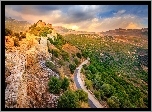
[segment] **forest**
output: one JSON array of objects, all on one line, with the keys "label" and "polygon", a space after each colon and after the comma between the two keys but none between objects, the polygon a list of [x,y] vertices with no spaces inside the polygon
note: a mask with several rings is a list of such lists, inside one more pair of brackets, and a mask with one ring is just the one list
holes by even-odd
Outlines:
[{"label": "forest", "polygon": [[[138,56],[137,49],[139,50],[139,48],[130,44],[116,43],[112,42],[112,38],[108,38],[104,37],[95,39],[96,38],[90,38],[86,37],[83,35],[65,35],[65,40],[79,48],[82,52],[82,56],[86,57],[85,58],[89,57],[90,59],[90,63],[87,67],[87,65],[83,66],[82,72],[85,76],[86,77],[85,82],[86,87],[91,90],[98,99],[98,100],[102,100],[107,101],[109,107],[114,108],[147,108],[148,106],[148,85],[147,87],[148,79],[148,72],[142,69],[141,65],[141,61],[139,61]],[[141,46],[140,49],[144,49]]]}]

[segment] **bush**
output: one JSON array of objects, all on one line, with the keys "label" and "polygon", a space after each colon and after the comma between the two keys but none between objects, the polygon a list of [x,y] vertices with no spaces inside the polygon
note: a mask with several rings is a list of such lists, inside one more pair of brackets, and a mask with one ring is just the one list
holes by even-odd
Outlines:
[{"label": "bush", "polygon": [[61,81],[57,78],[53,76],[54,77],[51,77],[48,84],[49,88],[49,92],[55,94],[59,94],[61,89]]},{"label": "bush", "polygon": [[61,54],[64,61],[69,61],[69,54],[67,52],[63,51],[62,52]]},{"label": "bush", "polygon": [[80,53],[76,53],[76,56],[81,59],[82,57]]},{"label": "bush", "polygon": [[76,65],[74,64],[70,64],[69,67],[72,74],[73,74],[75,69],[76,69]]},{"label": "bush", "polygon": [[114,87],[109,84],[104,84],[101,86],[101,90],[105,93],[103,94],[107,97],[110,97],[114,92]]},{"label": "bush", "polygon": [[52,48],[52,55],[53,55],[58,58],[59,54],[59,52],[58,51],[54,49],[54,51]]},{"label": "bush", "polygon": [[85,84],[87,88],[88,89],[92,90],[93,86],[92,81],[87,79],[85,80]]},{"label": "bush", "polygon": [[112,97],[108,98],[107,102],[110,108],[119,108],[120,107],[120,103],[118,98],[114,96],[110,96]]},{"label": "bush", "polygon": [[100,91],[95,90],[94,93],[95,97],[99,100],[101,100],[101,96]]},{"label": "bush", "polygon": [[65,77],[62,81],[62,83],[61,87],[64,91],[67,90],[68,86],[69,88],[69,83],[70,83],[68,79],[66,78]]},{"label": "bush", "polygon": [[80,63],[77,58],[74,58],[74,61],[76,65],[80,64]]},{"label": "bush", "polygon": [[45,63],[46,67],[50,68],[51,69],[55,69],[55,67],[53,63],[49,61],[46,61]]},{"label": "bush", "polygon": [[62,67],[64,65],[64,61],[63,60],[59,60],[58,64],[59,63]]},{"label": "bush", "polygon": [[79,108],[80,106],[78,98],[79,97],[75,94],[76,93],[70,90],[68,91],[67,91],[61,96],[60,96],[58,101],[57,108]]},{"label": "bush", "polygon": [[78,97],[79,101],[88,102],[88,93],[87,93],[81,89],[77,89],[79,90],[76,90],[76,93]]},{"label": "bush", "polygon": [[84,64],[83,67],[86,71],[88,68],[86,64]]}]

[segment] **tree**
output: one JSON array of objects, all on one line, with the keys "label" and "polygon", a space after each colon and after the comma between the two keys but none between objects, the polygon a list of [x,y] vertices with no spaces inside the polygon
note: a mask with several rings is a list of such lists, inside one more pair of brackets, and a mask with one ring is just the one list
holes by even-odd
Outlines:
[{"label": "tree", "polygon": [[91,80],[86,79],[85,82],[85,84],[87,88],[88,89],[92,90],[93,86],[93,84]]},{"label": "tree", "polygon": [[95,90],[94,93],[95,97],[99,100],[101,100],[101,96],[100,91]]},{"label": "tree", "polygon": [[93,75],[94,74],[97,72],[96,66],[95,68],[92,64],[91,66],[90,64],[89,69]]},{"label": "tree", "polygon": [[75,94],[76,93],[70,90],[69,90],[67,91],[61,96],[59,98],[57,106],[59,108],[79,108],[80,106],[78,96]]},{"label": "tree", "polygon": [[67,90],[68,86],[69,88],[69,81],[66,77],[62,80],[62,84],[61,87],[64,91]]},{"label": "tree", "polygon": [[120,103],[118,98],[114,96],[110,96],[112,97],[108,98],[107,102],[110,108],[119,108],[120,107]]},{"label": "tree", "polygon": [[72,74],[73,74],[75,69],[76,69],[76,65],[74,64],[70,64],[69,67]]},{"label": "tree", "polygon": [[83,67],[86,71],[88,68],[86,64],[84,64]]},{"label": "tree", "polygon": [[53,76],[54,77],[51,77],[48,84],[50,93],[57,94],[59,94],[61,89],[61,81],[57,78]]},{"label": "tree", "polygon": [[79,101],[89,102],[88,101],[88,94],[84,91],[82,89],[78,89],[77,91],[76,89],[76,93],[78,97]]},{"label": "tree", "polygon": [[74,61],[77,66],[79,63],[80,63],[77,58],[74,58]]},{"label": "tree", "polygon": [[81,57],[82,57],[80,53],[76,53],[76,56],[81,59]]},{"label": "tree", "polygon": [[114,87],[109,84],[104,84],[101,86],[101,90],[105,93],[103,94],[107,97],[110,97],[114,92]]}]

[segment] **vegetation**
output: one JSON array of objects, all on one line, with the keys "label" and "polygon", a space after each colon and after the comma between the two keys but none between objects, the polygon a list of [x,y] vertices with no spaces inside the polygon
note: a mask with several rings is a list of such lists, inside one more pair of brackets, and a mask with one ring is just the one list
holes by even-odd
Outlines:
[{"label": "vegetation", "polygon": [[120,103],[118,98],[114,96],[111,96],[107,101],[108,105],[112,108],[119,108],[120,107]]},{"label": "vegetation", "polygon": [[74,58],[74,61],[76,65],[80,64],[79,60],[76,58]]},{"label": "vegetation", "polygon": [[51,69],[54,69],[55,67],[53,63],[47,60],[46,61],[45,63],[46,67],[47,67]]},{"label": "vegetation", "polygon": [[57,94],[59,94],[61,90],[61,82],[58,78],[54,77],[51,77],[48,84],[50,93]]},{"label": "vegetation", "polygon": [[54,77],[51,77],[48,84],[50,93],[57,94],[59,94],[62,90],[65,91],[66,91],[69,86],[69,80],[66,78],[62,79],[64,80],[60,79],[59,79],[53,76]]},{"label": "vegetation", "polygon": [[82,57],[80,53],[76,53],[76,56],[81,59]]},{"label": "vegetation", "polygon": [[77,91],[76,89],[76,94],[78,97],[79,101],[86,102],[88,102],[88,94],[84,91],[82,89],[78,89]]},{"label": "vegetation", "polygon": [[72,74],[73,74],[75,69],[76,69],[76,65],[74,64],[70,64],[69,67]]},{"label": "vegetation", "polygon": [[[148,72],[144,71],[140,64],[143,64],[139,60],[140,59],[138,53],[138,49],[142,50],[143,49],[148,49],[144,45],[140,47],[138,47],[129,43],[118,43],[113,41],[113,38],[101,37],[103,38],[88,38],[84,35],[73,35],[69,34],[71,35],[66,35],[65,40],[69,43],[75,46],[81,50],[82,52],[82,56],[86,58],[88,57],[90,58],[90,62],[89,66],[85,65],[83,67],[83,73],[84,73],[86,77],[85,82],[86,87],[91,90],[99,100],[106,100],[110,108],[147,108],[148,100],[148,88],[146,84],[147,84],[148,80]],[[133,42],[138,43],[143,40],[139,39]],[[77,53],[77,57],[79,58],[78,55]],[[131,41],[133,40],[129,40],[127,41]],[[143,61],[145,62],[144,58]]]},{"label": "vegetation", "polygon": [[79,97],[75,94],[76,93],[70,90],[68,91],[67,91],[61,96],[59,98],[57,107],[60,108],[79,108],[80,106],[78,98]]},{"label": "vegetation", "polygon": [[66,78],[65,77],[62,81],[61,90],[62,88],[65,92],[66,91],[69,85],[69,80]]},{"label": "vegetation", "polygon": [[51,44],[56,45],[54,46],[58,48],[58,49],[62,50],[62,47],[66,42],[62,35],[61,35],[57,33],[57,37],[53,38],[55,39],[53,41],[52,38],[48,38],[48,40],[49,40]]},{"label": "vegetation", "polygon": [[74,92],[74,91],[69,90],[65,92],[63,92],[65,93],[61,96],[59,98],[57,107],[60,108],[79,108],[81,107],[80,103],[81,105],[81,102],[88,102],[88,97],[87,93],[82,90],[78,90]]},{"label": "vegetation", "polygon": [[34,23],[30,28],[29,26],[30,33],[35,35],[36,36],[41,36],[46,37],[48,35],[46,34],[51,34],[52,33],[52,29],[51,29],[48,27],[36,27],[38,26]]}]

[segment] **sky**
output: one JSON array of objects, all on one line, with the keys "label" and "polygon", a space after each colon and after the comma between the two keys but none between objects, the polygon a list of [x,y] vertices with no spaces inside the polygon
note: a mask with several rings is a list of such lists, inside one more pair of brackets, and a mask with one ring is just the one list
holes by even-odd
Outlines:
[{"label": "sky", "polygon": [[26,21],[30,22],[31,24],[35,23],[39,20],[41,20],[46,23],[50,23],[54,26],[62,26],[71,29],[79,31],[86,31],[99,32],[111,30],[119,28],[131,29],[148,28],[148,5],[6,5],[5,8],[5,13],[6,17],[10,17],[17,20]]}]

